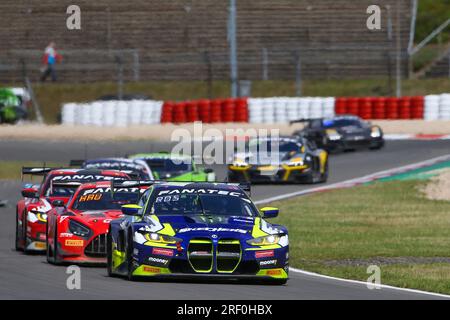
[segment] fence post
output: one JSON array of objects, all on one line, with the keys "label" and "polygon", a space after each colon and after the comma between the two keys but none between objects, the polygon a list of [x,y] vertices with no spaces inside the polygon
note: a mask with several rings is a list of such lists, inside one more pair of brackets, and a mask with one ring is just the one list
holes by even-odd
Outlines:
[{"label": "fence post", "polygon": [[262,51],[262,80],[267,80],[269,79],[268,68],[268,52],[267,48],[263,48]]},{"label": "fence post", "polygon": [[207,95],[209,99],[212,99],[212,88],[213,76],[212,65],[209,53],[210,52],[206,51],[204,53],[204,58],[207,69],[207,75],[206,79],[207,83]]},{"label": "fence post", "polygon": [[123,63],[122,58],[118,53],[115,58],[117,65],[118,70],[117,71],[117,80],[118,100],[122,100],[123,98],[123,87],[124,83],[123,78]]},{"label": "fence post", "polygon": [[301,62],[300,51],[298,50],[296,50],[294,54],[295,58],[296,68],[296,95],[297,97],[301,97],[302,95],[302,81],[301,66]]},{"label": "fence post", "polygon": [[136,82],[140,80],[140,66],[139,53],[138,49],[134,49],[133,52],[133,67],[134,81],[136,81]]}]

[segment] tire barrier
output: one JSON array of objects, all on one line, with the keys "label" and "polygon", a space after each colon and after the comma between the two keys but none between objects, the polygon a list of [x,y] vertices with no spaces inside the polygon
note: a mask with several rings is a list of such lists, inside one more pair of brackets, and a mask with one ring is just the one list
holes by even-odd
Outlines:
[{"label": "tire barrier", "polygon": [[450,94],[433,95],[395,98],[397,97],[303,97],[299,98],[285,97],[261,98],[235,98],[207,100],[197,100],[182,102],[143,101],[139,100],[129,101],[96,101],[89,103],[68,103],[63,105],[62,112],[62,123],[70,125],[113,126],[124,127],[132,125],[140,125],[164,123],[172,123],[179,124],[200,121],[204,123],[233,123],[286,124],[293,120],[329,117],[336,115],[352,114],[367,119],[410,120],[414,119],[437,120],[450,120]]},{"label": "tire barrier", "polygon": [[130,101],[96,101],[89,103],[67,103],[63,105],[61,114],[62,124],[67,125],[97,126],[114,127],[125,127],[133,125],[146,125],[157,124],[161,122],[162,114],[161,112],[163,103],[161,101],[143,100],[134,100]]}]

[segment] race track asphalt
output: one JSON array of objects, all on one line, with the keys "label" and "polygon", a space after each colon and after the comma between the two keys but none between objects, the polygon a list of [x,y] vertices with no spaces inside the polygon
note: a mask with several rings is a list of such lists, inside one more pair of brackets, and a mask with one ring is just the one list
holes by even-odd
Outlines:
[{"label": "race track asphalt", "polygon": [[[66,286],[67,275],[66,268],[48,265],[44,256],[36,255],[29,256],[14,251],[14,205],[19,196],[20,181],[0,181],[0,200],[9,200],[9,206],[0,209],[0,299],[190,299],[194,300],[217,299],[235,300],[254,299],[434,299],[439,297],[385,288],[378,290],[369,290],[365,284],[350,283],[291,272],[287,286],[273,286],[225,283],[173,282],[129,282],[119,278],[108,278],[104,268],[85,267],[81,268],[81,290],[68,290]],[[389,141],[385,149],[377,152],[367,151],[346,153],[332,156],[330,160],[330,183],[338,182],[388,169],[429,159],[450,153],[450,141]],[[0,141],[0,161],[42,161],[65,162],[71,159],[85,159],[85,144],[81,143],[14,141]],[[93,143],[88,145],[88,158],[125,155],[136,152],[167,150],[169,146],[162,144],[151,144],[145,145],[141,142],[121,142],[117,143]],[[257,200],[312,187],[294,185],[259,185],[252,188],[253,199]],[[215,166],[219,178],[223,178],[225,173],[224,166]]]}]

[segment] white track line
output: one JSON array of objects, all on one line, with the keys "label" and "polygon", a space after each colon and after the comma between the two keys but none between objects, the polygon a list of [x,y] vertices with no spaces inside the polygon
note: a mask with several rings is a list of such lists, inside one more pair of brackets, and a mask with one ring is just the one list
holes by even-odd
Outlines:
[{"label": "white track line", "polygon": [[[264,204],[290,198],[323,191],[354,186],[363,183],[376,180],[382,178],[428,166],[430,166],[442,161],[446,161],[450,160],[450,154],[442,156],[412,164],[378,172],[358,178],[352,179],[322,187],[315,188],[286,194],[257,201],[255,201],[255,204]],[[290,267],[289,271],[315,277],[337,281],[363,285],[367,286],[367,282],[340,278],[323,275]],[[387,285],[380,284],[379,287],[383,289],[388,289],[432,296],[450,299],[450,295],[436,293],[412,289],[396,287]]]},{"label": "white track line", "polygon": [[[363,285],[367,286],[368,283],[362,281],[354,280],[339,278],[323,275],[294,268],[290,267],[288,271],[303,274],[309,276],[321,278],[331,280],[349,283]],[[396,287],[382,284],[377,285],[382,289],[386,289],[402,291],[411,293],[420,294],[450,299],[450,295],[436,293],[424,291],[412,289]],[[377,291],[377,289],[373,289],[373,291]],[[366,289],[370,290],[369,288]]]},{"label": "white track line", "polygon": [[387,170],[381,171],[361,177],[348,180],[328,185],[290,193],[260,200],[254,202],[258,205],[288,199],[294,197],[340,188],[346,188],[383,178],[413,170],[428,166],[430,166],[442,161],[450,161],[450,154],[438,157],[428,160]]}]

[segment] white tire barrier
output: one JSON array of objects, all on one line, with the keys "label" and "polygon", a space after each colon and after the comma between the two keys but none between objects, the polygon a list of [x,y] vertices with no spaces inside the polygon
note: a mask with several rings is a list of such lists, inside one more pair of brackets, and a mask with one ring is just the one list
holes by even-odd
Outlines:
[{"label": "white tire barrier", "polygon": [[96,101],[89,103],[67,103],[62,106],[62,112],[61,116],[62,124],[67,125],[97,126],[100,127],[125,127],[133,125],[148,125],[160,123],[162,105],[163,101],[143,100],[134,100],[130,101]]},{"label": "white tire barrier", "polygon": [[424,103],[424,119],[432,121],[433,120],[450,120],[450,94],[442,94],[440,95],[431,95],[425,96]]},{"label": "white tire barrier", "polygon": [[300,98],[284,97],[277,97],[273,98],[252,98],[248,99],[249,120],[250,123],[288,123],[293,120],[304,119],[327,117],[332,117],[335,113],[335,98],[329,97],[324,98],[318,97],[304,97]]}]

